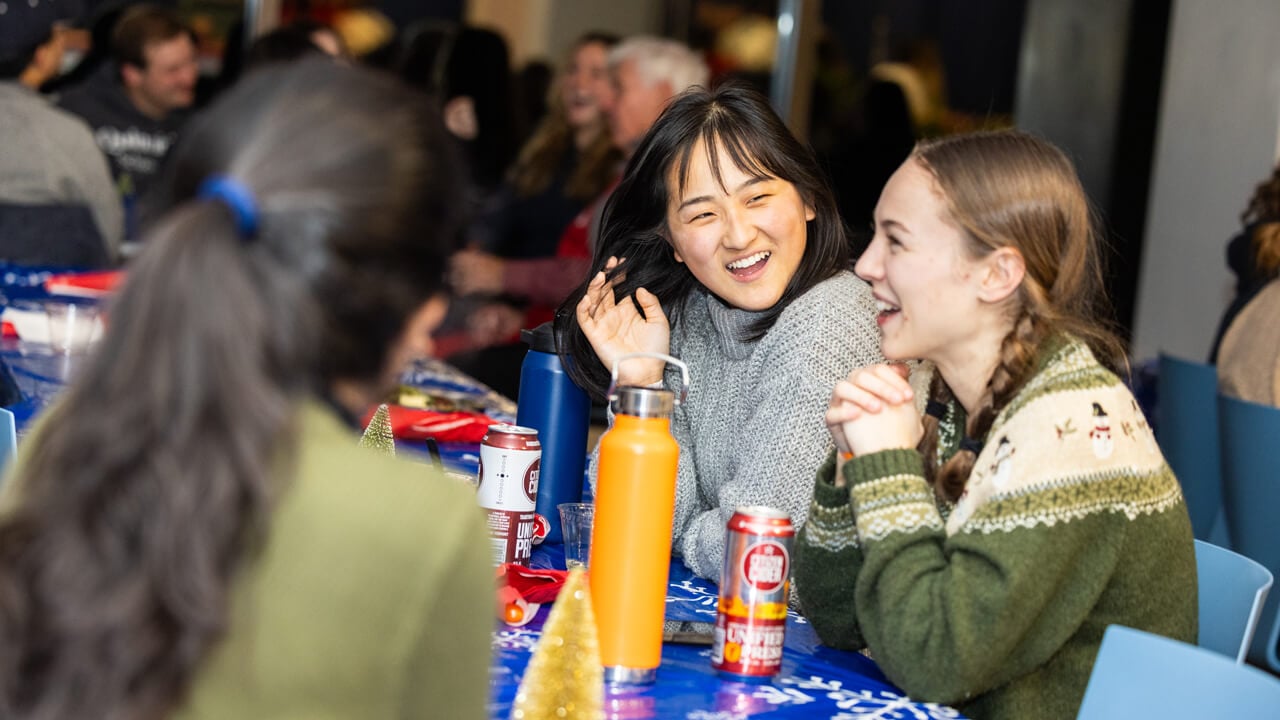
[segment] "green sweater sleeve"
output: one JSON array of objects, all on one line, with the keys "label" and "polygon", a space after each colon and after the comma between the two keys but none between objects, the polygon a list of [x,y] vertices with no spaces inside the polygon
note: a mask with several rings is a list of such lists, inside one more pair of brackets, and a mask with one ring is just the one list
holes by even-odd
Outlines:
[{"label": "green sweater sleeve", "polygon": [[857,650],[865,647],[854,606],[853,589],[863,562],[847,487],[836,487],[833,482],[835,471],[835,455],[833,451],[817,472],[814,494],[807,522],[797,536],[795,571],[796,589],[804,615],[808,618],[824,644],[840,649]]}]

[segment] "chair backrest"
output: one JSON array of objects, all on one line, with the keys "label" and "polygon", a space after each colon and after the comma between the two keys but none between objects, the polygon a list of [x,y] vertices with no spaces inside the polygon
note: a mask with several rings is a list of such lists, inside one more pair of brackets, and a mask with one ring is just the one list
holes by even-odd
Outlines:
[{"label": "chair backrest", "polygon": [[109,264],[109,257],[103,238],[89,209],[82,205],[29,205],[0,203],[0,259],[23,265],[51,265],[93,269],[105,267]]},{"label": "chair backrest", "polygon": [[1132,720],[1136,718],[1159,718],[1166,720],[1239,717],[1244,718],[1275,718],[1280,710],[1280,680],[1250,666],[1237,663],[1212,651],[1134,629],[1112,625],[1106,631],[1076,720]]},{"label": "chair backrest", "polygon": [[1273,580],[1273,574],[1260,564],[1244,556],[1201,540],[1195,540],[1199,596],[1199,634],[1198,645],[1243,662],[1252,641],[1257,623]]},{"label": "chair backrest", "polygon": [[8,466],[16,455],[16,424],[14,412],[0,407],[0,480],[8,469]]},{"label": "chair backrest", "polygon": [[[1219,403],[1224,505],[1233,549],[1263,565],[1274,575],[1280,572],[1280,409],[1219,395]],[[1280,593],[1271,593],[1264,607],[1249,657],[1256,662],[1264,663],[1280,673],[1280,660],[1276,647],[1280,632],[1280,622],[1277,618],[1277,601]]]},{"label": "chair backrest", "polygon": [[1214,366],[1161,354],[1159,360],[1156,431],[1158,443],[1168,463],[1181,484],[1196,538],[1208,540],[1222,503],[1221,477],[1217,401],[1217,374]]}]

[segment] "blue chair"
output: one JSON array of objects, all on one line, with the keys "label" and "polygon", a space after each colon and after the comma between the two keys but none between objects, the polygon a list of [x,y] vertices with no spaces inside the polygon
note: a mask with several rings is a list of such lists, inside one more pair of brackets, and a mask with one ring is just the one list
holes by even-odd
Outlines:
[{"label": "blue chair", "polygon": [[[1274,575],[1280,572],[1280,409],[1219,395],[1219,404],[1224,506],[1233,549],[1263,565]],[[1280,672],[1280,658],[1277,653],[1277,645],[1280,641],[1280,621],[1277,617],[1278,593],[1272,593],[1265,604],[1249,654],[1250,660]]]},{"label": "blue chair", "polygon": [[1159,358],[1156,429],[1158,445],[1181,485],[1191,519],[1194,537],[1203,540],[1219,541],[1211,536],[1222,505],[1221,473],[1218,429],[1217,390],[1217,374],[1214,366],[1173,357],[1162,353]]},{"label": "blue chair", "polygon": [[1275,718],[1280,711],[1280,680],[1248,665],[1240,664],[1209,650],[1130,628],[1112,625],[1106,631],[1076,720],[1131,720],[1135,718],[1161,718],[1165,720],[1187,720],[1207,718]]},{"label": "blue chair", "polygon": [[16,455],[16,420],[13,412],[4,408],[0,408],[0,474],[6,472],[9,464]]},{"label": "blue chair", "polygon": [[1234,552],[1197,539],[1195,545],[1199,593],[1199,646],[1233,658],[1242,664],[1253,638],[1256,626],[1269,590],[1274,582],[1272,573],[1255,561]]}]

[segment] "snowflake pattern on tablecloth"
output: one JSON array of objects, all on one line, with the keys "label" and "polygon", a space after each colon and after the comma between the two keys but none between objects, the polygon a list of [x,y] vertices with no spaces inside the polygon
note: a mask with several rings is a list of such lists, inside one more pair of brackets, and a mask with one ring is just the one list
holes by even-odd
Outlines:
[{"label": "snowflake pattern on tablecloth", "polygon": [[521,629],[494,631],[492,638],[492,647],[497,650],[508,650],[528,652],[532,652],[541,635],[540,631]]},{"label": "snowflake pattern on tablecloth", "polygon": [[830,680],[815,676],[805,678],[795,677],[780,678],[780,683],[794,687],[782,688],[771,686],[763,686],[753,695],[775,705],[812,703],[816,698],[803,691],[814,691],[825,694],[826,698],[832,700],[841,711],[831,716],[829,720],[952,720],[963,717],[958,711],[952,708],[932,703],[919,703],[890,691],[852,690],[844,689],[842,681]]},{"label": "snowflake pattern on tablecloth", "polygon": [[[669,592],[666,598],[667,604],[684,604],[692,606],[687,608],[690,612],[712,618],[716,616],[719,597],[718,589],[713,586],[702,585],[702,581],[695,579],[687,579],[669,585]],[[808,624],[808,620],[793,609],[788,609],[788,617],[798,624]]]},{"label": "snowflake pattern on tablecloth", "polygon": [[714,619],[717,613],[717,605],[719,597],[718,590],[713,587],[704,586],[691,579],[687,579],[669,586],[666,600],[668,604],[678,603],[692,605],[690,611],[700,615],[707,615]]},{"label": "snowflake pattern on tablecloth", "polygon": [[[764,700],[772,705],[794,705],[814,702],[815,698],[805,694],[794,688],[781,688],[771,685],[763,685],[753,693],[752,697]],[[783,678],[784,682],[791,678]]]}]

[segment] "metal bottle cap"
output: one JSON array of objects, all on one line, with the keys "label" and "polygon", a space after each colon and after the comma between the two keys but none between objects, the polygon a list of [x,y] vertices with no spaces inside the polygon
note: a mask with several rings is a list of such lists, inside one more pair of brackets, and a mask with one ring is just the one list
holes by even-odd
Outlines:
[{"label": "metal bottle cap", "polygon": [[675,402],[674,392],[663,389],[628,386],[622,386],[617,389],[614,413],[643,418],[667,417],[671,415]]}]

